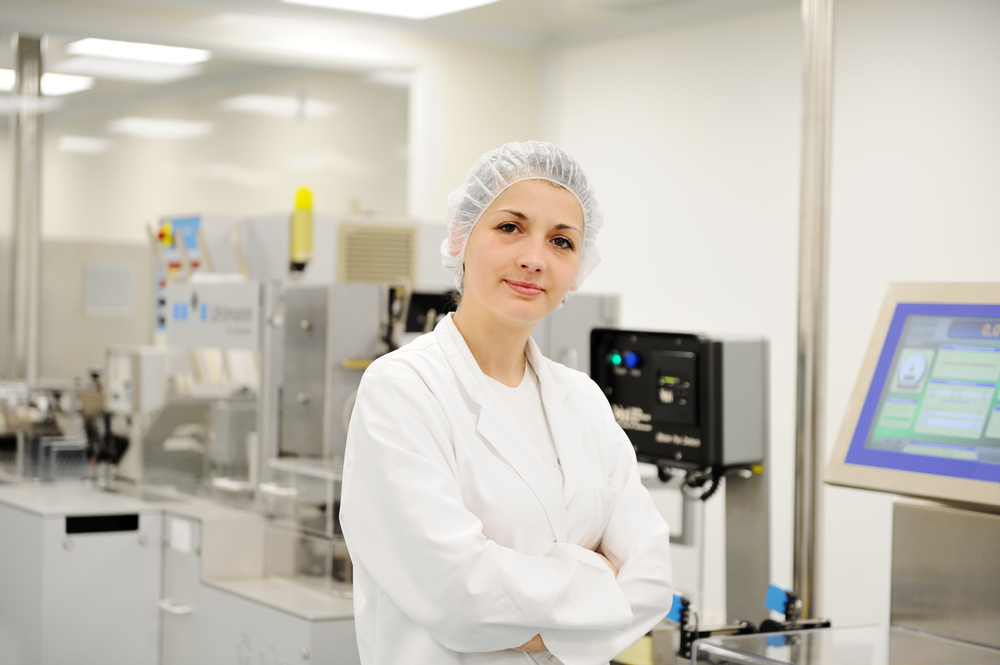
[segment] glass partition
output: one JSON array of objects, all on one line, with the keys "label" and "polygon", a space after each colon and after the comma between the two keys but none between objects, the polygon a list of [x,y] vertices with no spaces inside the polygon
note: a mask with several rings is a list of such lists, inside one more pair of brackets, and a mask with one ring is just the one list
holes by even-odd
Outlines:
[{"label": "glass partition", "polygon": [[94,78],[93,88],[63,97],[64,102],[45,118],[44,205],[47,236],[143,239],[147,222],[167,215],[213,213],[237,216],[291,210],[298,187],[311,187],[316,211],[337,212],[361,209],[396,215],[406,211],[408,85],[404,74],[391,77],[213,58],[203,63],[162,71],[120,70],[68,52],[66,40],[50,39],[45,68]]}]

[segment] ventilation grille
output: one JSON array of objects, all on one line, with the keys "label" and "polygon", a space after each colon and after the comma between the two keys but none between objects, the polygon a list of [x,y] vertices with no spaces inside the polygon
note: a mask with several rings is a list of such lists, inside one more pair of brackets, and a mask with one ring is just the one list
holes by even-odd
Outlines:
[{"label": "ventilation grille", "polygon": [[339,241],[338,280],[344,282],[382,283],[395,284],[414,284],[416,276],[416,254],[417,236],[415,227],[396,225],[360,225],[342,224],[339,229]]}]

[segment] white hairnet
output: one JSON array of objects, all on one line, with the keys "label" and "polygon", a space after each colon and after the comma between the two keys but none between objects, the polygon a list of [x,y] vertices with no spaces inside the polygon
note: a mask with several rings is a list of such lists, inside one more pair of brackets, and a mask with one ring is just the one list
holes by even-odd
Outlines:
[{"label": "white hairnet", "polygon": [[[452,273],[458,292],[462,291],[465,247],[473,228],[485,211],[502,192],[518,181],[533,179],[549,180],[566,188],[579,200],[584,216],[584,234],[581,252],[581,261],[575,285],[579,286],[601,260],[594,241],[603,224],[603,217],[586,176],[576,161],[562,149],[550,143],[537,141],[519,143],[508,143],[483,155],[473,164],[461,186],[449,195],[447,219],[448,233],[441,246],[442,264]],[[456,254],[452,254],[451,247],[457,245],[462,249]]]}]

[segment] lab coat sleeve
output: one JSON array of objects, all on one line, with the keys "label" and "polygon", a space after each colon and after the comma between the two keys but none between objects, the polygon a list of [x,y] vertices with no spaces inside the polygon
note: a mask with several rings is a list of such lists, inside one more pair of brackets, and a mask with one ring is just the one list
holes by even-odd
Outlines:
[{"label": "lab coat sleeve", "polygon": [[[627,436],[614,419],[609,407],[604,430],[607,444],[610,448],[613,485],[618,488],[618,497],[602,539],[600,550],[618,569],[617,583],[628,600],[633,614],[632,620],[622,629],[583,631],[544,628],[540,634],[549,651],[567,665],[583,665],[604,664],[640,639],[669,612],[673,597],[669,534],[669,528],[640,479],[634,450]],[[600,395],[605,407],[607,399]]]},{"label": "lab coat sleeve", "polygon": [[531,555],[498,545],[484,536],[482,522],[464,506],[458,478],[450,424],[444,410],[414,370],[405,365],[386,363],[366,370],[353,413],[346,451],[340,520],[351,557],[371,575],[380,589],[413,621],[451,651],[482,652],[519,647],[543,628],[559,626],[579,630],[614,631],[632,623],[632,614],[622,589],[598,554],[573,544],[555,543],[541,553]]}]

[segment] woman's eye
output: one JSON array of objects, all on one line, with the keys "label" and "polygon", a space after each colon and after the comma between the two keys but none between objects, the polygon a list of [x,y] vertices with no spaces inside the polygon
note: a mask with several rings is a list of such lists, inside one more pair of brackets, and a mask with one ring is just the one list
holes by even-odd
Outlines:
[{"label": "woman's eye", "polygon": [[506,233],[512,233],[517,232],[518,228],[516,224],[512,222],[508,222],[502,224],[498,226],[497,229]]},{"label": "woman's eye", "polygon": [[574,245],[569,239],[560,236],[553,239],[553,243],[558,247],[565,249],[573,249]]}]

